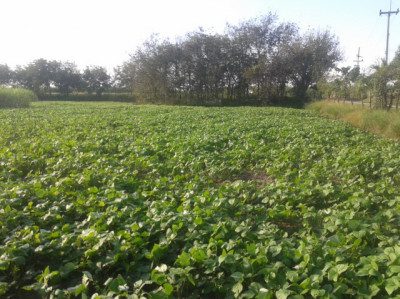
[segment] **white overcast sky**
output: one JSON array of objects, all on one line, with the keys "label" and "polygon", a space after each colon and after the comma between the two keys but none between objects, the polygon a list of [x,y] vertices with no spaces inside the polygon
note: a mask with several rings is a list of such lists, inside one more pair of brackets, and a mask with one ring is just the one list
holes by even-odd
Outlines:
[{"label": "white overcast sky", "polygon": [[[241,21],[272,12],[277,14],[280,21],[288,21],[297,23],[301,30],[314,29],[328,29],[339,37],[345,56],[344,65],[353,65],[359,46],[364,60],[361,66],[365,68],[383,58],[385,53],[387,16],[379,16],[379,10],[388,11],[391,0],[229,0],[77,0],[0,0],[0,34],[1,38],[0,53],[0,63],[5,63],[12,67],[26,64],[36,59],[41,58],[75,62],[81,69],[89,65],[100,65],[111,69],[129,59],[129,55],[153,33],[158,33],[163,37],[176,38],[201,27],[223,33],[226,23],[237,24]],[[391,16],[390,59],[400,44],[400,14]],[[400,7],[400,0],[392,0],[392,11]]]}]

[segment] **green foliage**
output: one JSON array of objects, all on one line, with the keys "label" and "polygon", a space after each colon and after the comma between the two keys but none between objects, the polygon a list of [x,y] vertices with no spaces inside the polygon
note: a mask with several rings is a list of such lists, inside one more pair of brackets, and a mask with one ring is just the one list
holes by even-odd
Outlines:
[{"label": "green foliage", "polygon": [[19,66],[14,72],[13,79],[14,80],[13,84],[17,86],[21,86],[34,92],[38,95],[44,93],[48,93],[53,86],[57,88],[59,92],[65,95],[69,93],[74,89],[79,89],[82,81],[81,76],[75,64],[70,62],[50,61],[41,58],[34,61],[23,67]]},{"label": "green foliage", "polygon": [[129,102],[131,103],[136,102],[135,98],[132,93],[128,93],[118,92],[115,93],[111,92],[104,92],[100,97],[96,94],[80,93],[71,93],[67,95],[62,94],[58,93],[40,94],[38,98],[41,101],[76,101],[78,102],[87,101],[91,102],[96,101],[106,101],[125,102]]},{"label": "green foliage", "polygon": [[375,107],[381,109],[390,109],[392,104],[389,98],[390,86],[388,86],[388,82],[392,79],[391,69],[383,63],[381,66],[376,66],[376,72],[371,76],[373,84],[373,91],[375,99]]},{"label": "green foliage", "polygon": [[86,90],[91,94],[94,91],[99,98],[105,90],[109,87],[110,87],[110,77],[107,72],[107,70],[103,67],[97,66],[93,66],[91,67],[87,67],[84,71],[82,77],[85,83]]},{"label": "green foliage", "polygon": [[367,93],[370,88],[371,80],[365,76],[360,73],[360,69],[357,65],[353,68],[347,67],[336,68],[336,73],[332,73],[327,76],[322,76],[316,85],[317,96],[312,98],[317,100],[324,99],[331,99],[358,100],[362,100],[367,97]]},{"label": "green foliage", "polygon": [[12,79],[12,70],[7,66],[9,65],[4,64],[0,64],[0,85],[7,85],[11,83]]},{"label": "green foliage", "polygon": [[84,90],[89,93],[96,92],[98,97],[110,86],[111,78],[108,74],[105,68],[97,66],[87,67],[83,73],[80,72],[75,64],[70,62],[51,61],[41,58],[34,61],[25,66],[19,66],[13,71],[9,69],[7,65],[0,65],[0,84],[11,84],[15,86],[21,86],[33,91],[40,97],[47,97],[54,89],[64,97],[68,96],[71,92]]},{"label": "green foliage", "polygon": [[117,80],[124,87],[131,87],[139,101],[167,104],[177,102],[186,104],[207,105],[246,105],[250,103],[264,106],[270,104],[274,99],[285,100],[287,87],[291,86],[295,96],[299,98],[305,98],[307,89],[329,72],[341,58],[337,38],[328,31],[310,32],[300,36],[297,26],[292,23],[278,23],[277,15],[270,14],[258,18],[250,19],[236,26],[228,25],[224,34],[207,33],[203,30],[189,33],[177,42],[172,42],[168,39],[162,40],[155,34],[132,54],[130,60],[117,69]]},{"label": "green foliage", "polygon": [[313,84],[315,84],[334,68],[336,64],[341,58],[341,54],[338,47],[339,43],[335,36],[328,31],[324,31],[320,32],[310,32],[303,36],[297,38],[297,39],[290,48],[290,53],[291,59],[287,62],[291,64],[292,71],[291,71],[289,76],[293,85],[293,89],[296,96],[300,97],[304,97],[309,87]]},{"label": "green foliage", "polygon": [[38,100],[36,95],[32,92],[28,90],[19,88],[9,88],[1,87],[0,85],[0,108],[16,108],[29,107],[29,106],[32,101],[36,101]]},{"label": "green foliage", "polygon": [[277,108],[209,108],[146,106],[110,103],[39,103],[32,109],[0,111],[0,295],[6,298],[18,294],[38,295],[43,297],[122,298],[350,298],[392,298],[400,295],[400,152],[398,144],[355,129],[344,123],[325,119],[309,111]]}]

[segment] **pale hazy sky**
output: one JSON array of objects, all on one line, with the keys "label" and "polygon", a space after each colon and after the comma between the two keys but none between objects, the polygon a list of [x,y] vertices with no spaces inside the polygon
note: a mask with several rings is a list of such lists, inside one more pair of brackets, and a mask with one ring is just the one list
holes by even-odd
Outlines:
[{"label": "pale hazy sky", "polygon": [[[390,0],[207,0],[46,0],[0,0],[1,15],[0,20],[0,63],[5,63],[12,67],[26,64],[36,59],[41,58],[75,62],[80,69],[90,65],[100,65],[111,69],[129,59],[129,55],[153,33],[158,33],[163,37],[176,38],[201,27],[223,33],[226,23],[237,24],[241,21],[272,12],[277,14],[280,21],[295,22],[304,32],[308,29],[328,29],[339,37],[345,56],[344,65],[353,65],[359,46],[364,60],[361,66],[365,69],[385,56],[387,16],[379,16],[379,10],[389,11]],[[400,45],[400,14],[391,16],[390,60]],[[392,0],[392,11],[400,7],[400,0]]]}]

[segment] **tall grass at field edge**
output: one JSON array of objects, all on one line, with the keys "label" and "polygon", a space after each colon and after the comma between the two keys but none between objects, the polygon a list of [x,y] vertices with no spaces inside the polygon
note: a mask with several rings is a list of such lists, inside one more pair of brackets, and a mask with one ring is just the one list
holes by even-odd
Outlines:
[{"label": "tall grass at field edge", "polygon": [[28,90],[19,88],[8,88],[0,86],[0,108],[18,108],[29,107],[30,103],[34,101],[38,101],[38,99],[36,95],[32,92]]},{"label": "tall grass at field edge", "polygon": [[399,141],[400,141],[400,112],[395,110],[388,111],[384,110],[370,110],[368,107],[359,105],[352,105],[344,103],[334,103],[326,101],[320,101],[309,104],[305,108],[317,112],[329,118],[337,120],[342,120],[351,123],[352,125],[361,129],[369,131],[381,136]]}]

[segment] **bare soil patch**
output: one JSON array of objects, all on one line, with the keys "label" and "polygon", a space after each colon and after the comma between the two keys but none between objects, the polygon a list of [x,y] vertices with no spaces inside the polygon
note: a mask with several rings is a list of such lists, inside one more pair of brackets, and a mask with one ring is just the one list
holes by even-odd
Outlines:
[{"label": "bare soil patch", "polygon": [[217,184],[221,186],[226,184],[229,183],[240,180],[246,182],[251,182],[253,181],[257,183],[257,188],[260,189],[264,188],[267,184],[272,182],[275,181],[275,177],[260,171],[258,172],[245,171],[240,174],[229,179],[218,181],[217,180]]}]

